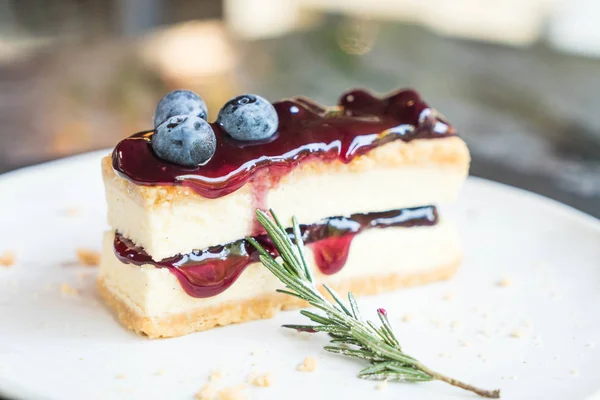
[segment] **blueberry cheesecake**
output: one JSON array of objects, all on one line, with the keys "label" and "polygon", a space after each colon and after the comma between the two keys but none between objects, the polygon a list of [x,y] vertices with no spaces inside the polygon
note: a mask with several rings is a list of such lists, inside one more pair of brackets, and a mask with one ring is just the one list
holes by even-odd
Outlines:
[{"label": "blueberry cheesecake", "polygon": [[233,98],[222,107],[215,122],[209,124],[205,102],[193,92],[180,89],[162,98],[154,114],[154,129],[123,139],[102,162],[111,231],[105,232],[98,284],[101,294],[126,327],[152,338],[178,336],[219,326],[270,317],[280,310],[304,305],[296,299],[274,292],[281,284],[258,260],[258,255],[246,238],[252,237],[274,252],[255,215],[255,209],[274,210],[284,224],[291,224],[292,215],[299,219],[309,262],[316,279],[340,291],[368,295],[449,278],[457,270],[461,257],[457,232],[451,223],[440,216],[436,206],[455,200],[468,173],[470,158],[468,149],[445,118],[427,105],[413,90],[400,90],[381,98],[361,89],[344,93],[335,107],[325,107],[305,98],[298,97],[271,103],[258,95],[246,94]]}]

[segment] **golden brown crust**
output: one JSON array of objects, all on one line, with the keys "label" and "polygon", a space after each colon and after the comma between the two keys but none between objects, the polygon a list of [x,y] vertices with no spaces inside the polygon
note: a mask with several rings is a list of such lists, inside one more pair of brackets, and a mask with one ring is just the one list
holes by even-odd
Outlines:
[{"label": "golden brown crust", "polygon": [[[299,299],[277,293],[270,294],[254,299],[228,303],[217,306],[195,309],[191,311],[159,318],[152,318],[144,316],[133,310],[107,287],[104,281],[101,277],[97,283],[101,295],[125,327],[149,338],[175,337],[220,326],[260,319],[271,318],[280,310],[293,309],[308,306],[305,302]],[[340,293],[352,292],[358,296],[371,295],[395,290],[399,288],[420,285],[436,281],[448,279],[454,275],[458,268],[460,259],[448,264],[426,272],[403,274],[393,274],[381,277],[356,278],[347,280],[339,284],[330,285]]]},{"label": "golden brown crust", "polygon": [[[460,137],[449,137],[434,139],[417,139],[407,142],[396,140],[376,148],[361,156],[357,157],[347,164],[340,161],[324,162],[318,158],[301,164],[291,172],[298,179],[298,175],[331,174],[346,172],[358,173],[363,172],[376,168],[394,168],[406,166],[440,166],[453,169],[466,177],[470,162],[470,153],[465,143]],[[111,156],[102,159],[102,172],[105,183],[114,185],[144,206],[158,205],[166,201],[172,201],[189,196],[198,196],[189,188],[182,186],[142,186],[117,175],[113,169]],[[251,191],[250,185],[247,184],[234,193]],[[285,176],[281,182],[285,182]]]}]

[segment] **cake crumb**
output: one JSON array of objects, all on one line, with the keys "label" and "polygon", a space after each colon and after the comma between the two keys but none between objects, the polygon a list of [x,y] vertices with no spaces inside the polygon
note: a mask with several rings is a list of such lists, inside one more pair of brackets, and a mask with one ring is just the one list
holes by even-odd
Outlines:
[{"label": "cake crumb", "polygon": [[154,374],[156,376],[160,376],[165,375],[166,371],[165,369],[161,368],[157,370]]},{"label": "cake crumb", "polygon": [[253,356],[257,356],[259,353],[260,352],[256,350],[252,350],[254,351],[251,351],[250,355]]},{"label": "cake crumb", "polygon": [[522,338],[524,335],[523,331],[519,330],[514,330],[510,335],[511,337],[516,338]]},{"label": "cake crumb", "polygon": [[414,315],[409,313],[407,313],[402,317],[402,321],[407,323],[414,319]]},{"label": "cake crumb", "polygon": [[248,383],[252,384],[253,386],[262,387],[268,387],[272,386],[273,382],[273,377],[271,373],[261,374],[263,375],[259,374],[253,372],[253,373],[249,374],[248,379]]},{"label": "cake crumb", "polygon": [[94,250],[87,249],[83,248],[79,248],[76,252],[76,255],[79,263],[82,265],[91,267],[98,266],[100,261],[100,253]]},{"label": "cake crumb", "polygon": [[460,328],[462,326],[462,322],[457,320],[453,321],[452,321],[450,325],[451,328],[454,329]]},{"label": "cake crumb", "polygon": [[68,284],[68,283],[65,282],[61,284],[60,289],[60,290],[63,295],[70,296],[76,296],[79,294],[79,290],[75,288]]},{"label": "cake crumb", "polygon": [[440,352],[439,357],[443,358],[452,359],[452,355],[451,355],[447,353],[441,353]]},{"label": "cake crumb", "polygon": [[441,320],[437,319],[433,319],[431,322],[433,326],[437,329],[439,329],[441,328],[443,324]]},{"label": "cake crumb", "polygon": [[209,382],[216,382],[220,381],[223,377],[224,373],[220,370],[212,370],[208,378]]},{"label": "cake crumb", "polygon": [[381,391],[386,390],[388,386],[388,382],[387,380],[383,380],[377,384],[376,389]]},{"label": "cake crumb", "polygon": [[316,358],[312,357],[309,356],[304,359],[302,364],[297,365],[297,369],[298,371],[307,372],[314,372],[317,368],[318,363]]},{"label": "cake crumb", "polygon": [[216,390],[215,386],[211,383],[206,383],[194,396],[194,400],[213,400],[216,394]]},{"label": "cake crumb", "polygon": [[116,376],[116,379],[125,379],[126,375],[124,374],[120,374]]},{"label": "cake crumb", "polygon": [[0,266],[5,267],[11,267],[15,264],[16,260],[16,255],[14,251],[5,251],[4,253],[0,254]]},{"label": "cake crumb", "polygon": [[578,376],[579,374],[579,370],[577,369],[571,369],[570,372],[570,374],[574,376]]},{"label": "cake crumb", "polygon": [[451,301],[455,299],[456,295],[454,292],[451,292],[447,293],[441,298],[445,301]]},{"label": "cake crumb", "polygon": [[74,206],[70,206],[70,207],[65,208],[62,213],[64,215],[70,217],[74,217],[79,215],[80,214],[80,210],[79,208]]},{"label": "cake crumb", "polygon": [[240,384],[232,387],[225,388],[218,392],[218,396],[219,400],[245,400],[248,398],[244,392],[245,388],[246,388],[244,384]]},{"label": "cake crumb", "polygon": [[468,347],[472,344],[469,342],[464,340],[460,340],[459,343],[460,346],[463,347]]},{"label": "cake crumb", "polygon": [[497,282],[497,286],[500,287],[508,287],[513,285],[513,281],[509,278],[507,277],[505,277],[503,278]]}]

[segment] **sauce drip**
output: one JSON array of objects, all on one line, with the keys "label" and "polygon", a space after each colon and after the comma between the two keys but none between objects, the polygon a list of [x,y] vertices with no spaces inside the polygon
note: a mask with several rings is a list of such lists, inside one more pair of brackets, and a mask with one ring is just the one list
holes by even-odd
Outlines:
[{"label": "sauce drip", "polygon": [[455,131],[436,111],[428,107],[414,90],[401,90],[381,99],[363,90],[354,90],[341,95],[338,108],[326,108],[306,98],[294,98],[273,103],[279,118],[278,131],[270,138],[264,141],[245,142],[231,139],[216,122],[211,124],[217,139],[216,152],[210,161],[203,166],[195,168],[180,166],[158,158],[153,151],[151,145],[152,131],[141,132],[123,140],[117,145],[112,155],[113,167],[120,175],[140,185],[184,185],[206,198],[217,198],[230,194],[249,182],[253,182],[255,202],[259,205],[266,190],[274,185],[301,162],[317,157],[325,161],[337,160],[346,163],[376,147],[394,140],[430,139],[455,135]]},{"label": "sauce drip", "polygon": [[[156,262],[141,248],[134,245],[131,241],[116,232],[114,242],[115,255],[124,263],[138,265],[150,264],[160,268],[166,268],[176,276],[182,287],[189,295],[198,298],[206,298],[220,294],[232,285],[248,265],[259,260],[259,254],[245,238],[230,243],[192,252],[184,255],[179,255]],[[365,229],[395,227],[429,226],[437,224],[438,217],[436,208],[432,206],[409,208],[391,211],[352,215],[348,217],[331,217],[310,225],[301,225],[300,229],[304,242],[313,248],[317,266],[323,274],[334,274],[342,269],[347,259],[352,240],[358,234]],[[276,256],[275,250],[268,236],[263,234],[254,237],[267,251]],[[292,233],[290,228],[287,233]]]}]

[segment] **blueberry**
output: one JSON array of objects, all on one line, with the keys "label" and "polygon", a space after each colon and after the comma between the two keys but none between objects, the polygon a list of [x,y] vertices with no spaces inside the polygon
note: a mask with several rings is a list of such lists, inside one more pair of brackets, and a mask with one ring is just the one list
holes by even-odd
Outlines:
[{"label": "blueberry", "polygon": [[194,92],[187,90],[176,90],[169,93],[162,98],[158,104],[154,114],[154,127],[156,128],[165,121],[173,116],[184,115],[194,115],[206,120],[207,116],[207,107],[204,101]]},{"label": "blueberry", "polygon": [[221,125],[228,134],[235,139],[244,141],[263,140],[269,138],[277,131],[278,125],[278,116],[275,109],[272,104],[265,99],[259,96],[251,94],[246,94],[234,98],[228,101],[221,109],[218,116],[217,123]]},{"label": "blueberry", "polygon": [[158,127],[152,137],[152,146],[155,152],[160,158],[184,166],[193,167],[206,164],[214,155],[216,148],[216,138],[211,126],[205,120],[193,115],[178,115],[170,118]]}]

